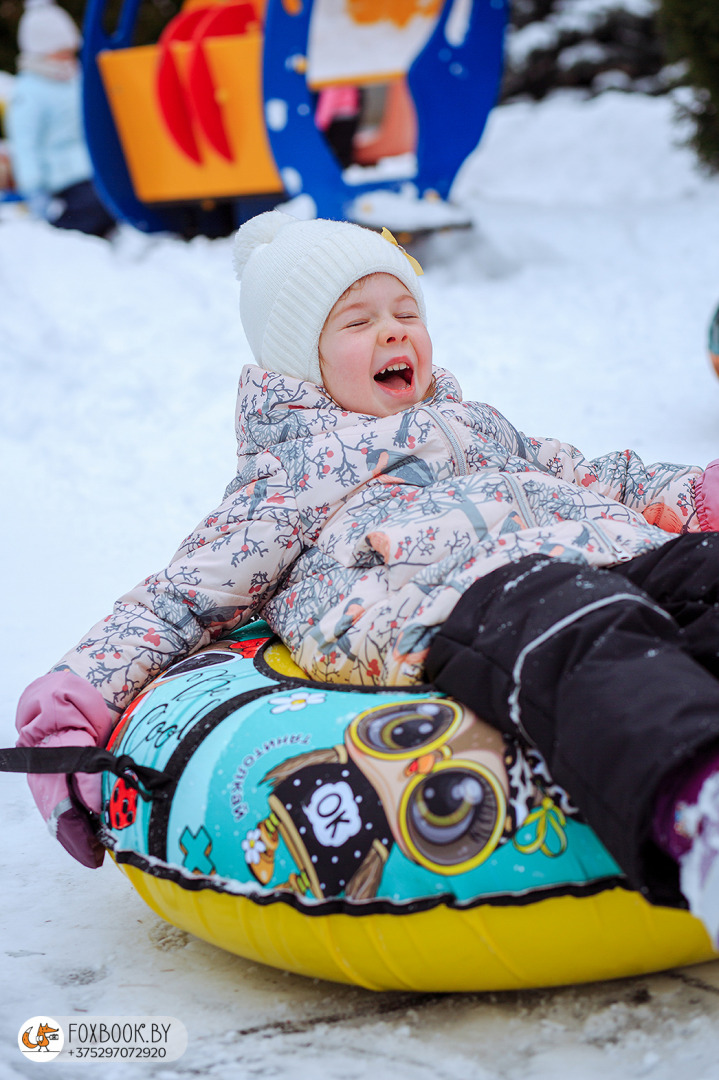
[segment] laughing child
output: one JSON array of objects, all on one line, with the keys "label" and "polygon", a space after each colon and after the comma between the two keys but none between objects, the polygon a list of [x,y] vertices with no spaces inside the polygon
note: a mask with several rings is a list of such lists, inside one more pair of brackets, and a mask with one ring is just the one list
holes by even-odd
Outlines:
[{"label": "laughing child", "polygon": [[[686,906],[703,918],[716,944],[719,927],[719,535],[719,466],[646,465],[630,450],[588,460],[570,444],[524,435],[486,403],[464,402],[455,377],[434,364],[416,263],[387,236],[342,221],[299,221],[273,210],[240,228],[235,247],[242,322],[256,362],[241,372],[237,410],[238,468],[222,502],[181,545],[167,567],[133,588],[50,672],[27,687],[18,707],[19,745],[104,745],[123,710],[166,667],[253,618],[264,617],[302,668],[318,681],[395,685],[431,681],[503,732],[536,747],[630,880],[653,903]],[[103,857],[87,811],[100,811],[99,776],[31,776],[33,796],[60,841],[85,865],[98,865]]]}]

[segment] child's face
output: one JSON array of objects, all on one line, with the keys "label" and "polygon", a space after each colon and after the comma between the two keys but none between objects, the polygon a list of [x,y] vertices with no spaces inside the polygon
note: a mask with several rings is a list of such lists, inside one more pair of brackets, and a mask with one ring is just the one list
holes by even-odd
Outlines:
[{"label": "child's face", "polygon": [[364,278],[353,285],[334,305],[324,325],[319,342],[320,361],[324,386],[339,405],[350,411],[381,417],[395,414],[422,400],[428,393],[432,379],[432,345],[415,300],[399,280],[388,273],[377,273]]}]

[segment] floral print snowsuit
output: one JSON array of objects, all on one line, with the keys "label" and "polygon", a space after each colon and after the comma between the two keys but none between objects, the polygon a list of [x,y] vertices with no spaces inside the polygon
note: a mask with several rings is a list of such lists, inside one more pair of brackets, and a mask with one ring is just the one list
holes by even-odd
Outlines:
[{"label": "floral print snowsuit", "polygon": [[167,568],[150,576],[118,601],[112,614],[97,624],[60,663],[96,685],[113,711],[120,711],[166,666],[252,618],[263,616],[289,647],[296,662],[317,680],[369,684],[407,684],[423,680],[423,662],[434,634],[468,586],[491,570],[535,552],[603,568],[661,546],[677,532],[698,531],[693,483],[701,468],[666,464],[645,465],[632,451],[614,452],[590,461],[569,444],[521,435],[504,416],[486,404],[464,402],[453,375],[438,368],[432,398],[394,416],[379,418],[347,412],[333,402],[323,388],[247,365],[241,374],[237,410],[238,470],[221,503],[183,542]]}]

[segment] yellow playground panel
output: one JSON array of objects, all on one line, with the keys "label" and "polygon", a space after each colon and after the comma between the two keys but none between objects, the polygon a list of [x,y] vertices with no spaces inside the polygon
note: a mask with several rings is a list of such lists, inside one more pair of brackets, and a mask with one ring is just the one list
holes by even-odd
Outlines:
[{"label": "yellow playground panel", "polygon": [[[156,76],[160,50],[158,46],[143,46],[99,53],[98,61],[105,89],[137,197],[147,203],[282,192],[283,187],[272,156],[265,126],[260,92],[263,36],[260,31],[249,31],[242,35],[206,39],[202,45],[214,82],[216,101],[220,104],[234,160],[228,160],[212,147],[199,125],[192,126],[202,160],[196,162],[182,150],[165,124],[156,95]],[[173,42],[170,48],[180,73],[186,70],[192,45],[186,42]]]}]

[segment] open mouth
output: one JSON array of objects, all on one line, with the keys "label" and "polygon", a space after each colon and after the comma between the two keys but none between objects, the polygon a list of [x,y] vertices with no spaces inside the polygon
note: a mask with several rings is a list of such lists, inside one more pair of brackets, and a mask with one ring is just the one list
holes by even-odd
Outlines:
[{"label": "open mouth", "polygon": [[389,364],[374,376],[375,381],[381,384],[384,388],[395,391],[400,390],[404,390],[412,386],[413,378],[413,369],[406,361],[397,361]]}]

